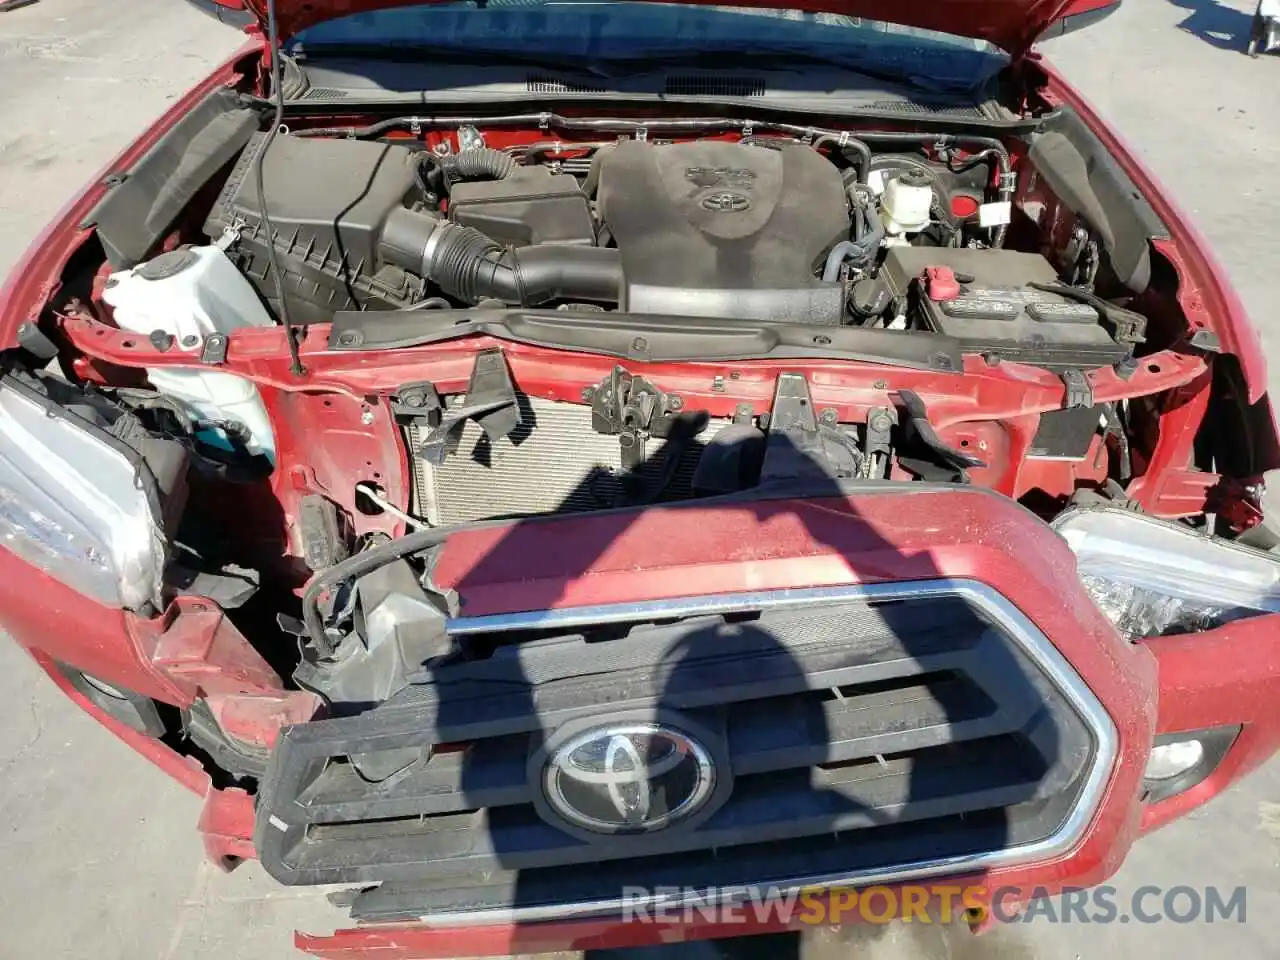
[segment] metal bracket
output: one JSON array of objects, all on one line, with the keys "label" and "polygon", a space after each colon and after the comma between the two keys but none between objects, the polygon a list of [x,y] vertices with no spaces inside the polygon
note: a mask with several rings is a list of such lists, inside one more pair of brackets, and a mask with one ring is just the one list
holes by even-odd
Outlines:
[{"label": "metal bracket", "polygon": [[507,437],[523,422],[513,383],[502,350],[495,349],[483,351],[477,354],[464,402],[460,405],[443,411],[439,422],[429,433],[417,453],[431,464],[443,464],[464,422],[473,419],[482,427],[491,442]]},{"label": "metal bracket", "polygon": [[897,421],[896,411],[890,408],[879,407],[871,409],[868,413],[864,436],[863,451],[865,457],[864,464],[864,475],[871,479],[871,473],[880,456],[887,457],[892,453],[891,432]]},{"label": "metal bracket", "polygon": [[1081,407],[1086,408],[1094,406],[1094,401],[1092,388],[1083,372],[1077,369],[1064,370],[1060,375],[1066,387],[1066,395],[1064,401],[1063,409],[1071,409]]},{"label": "metal bracket", "polygon": [[482,133],[473,125],[463,124],[458,129],[457,133],[459,144],[459,153],[471,150],[480,149],[485,146],[485,141]]},{"label": "metal bracket", "polygon": [[675,412],[683,407],[680,399],[665,393],[647,380],[632,374],[620,366],[615,366],[604,380],[589,392],[592,406],[592,427],[598,434],[617,435],[626,432],[647,431],[658,437],[666,435]]},{"label": "metal bracket", "polygon": [[615,366],[606,379],[590,391],[593,430],[601,435],[618,435],[622,467],[628,470],[636,468],[644,461],[646,454],[645,446],[647,435],[666,436],[680,402],[644,379],[633,375],[620,366]]},{"label": "metal bracket", "polygon": [[202,363],[212,365],[220,365],[226,362],[228,343],[227,336],[222,334],[212,334],[205,339],[203,344],[200,358]]},{"label": "metal bracket", "polygon": [[433,426],[439,423],[443,406],[438,392],[432,383],[426,381],[402,385],[391,402],[392,413],[399,417],[427,419],[429,425]]},{"label": "metal bracket", "polygon": [[242,232],[247,228],[247,223],[242,217],[233,217],[227,222],[215,243],[217,247],[225,253],[238,244],[242,238]]},{"label": "metal bracket", "polygon": [[[851,444],[827,443],[815,413],[807,379],[799,373],[782,373],[777,378],[759,483],[800,478],[821,478],[831,480],[858,476],[861,469],[861,459]],[[828,426],[827,431],[837,430]]]},{"label": "metal bracket", "polygon": [[1194,332],[1190,338],[1190,345],[1205,352],[1217,354],[1222,352],[1221,342],[1216,334],[1209,330],[1202,328]]}]

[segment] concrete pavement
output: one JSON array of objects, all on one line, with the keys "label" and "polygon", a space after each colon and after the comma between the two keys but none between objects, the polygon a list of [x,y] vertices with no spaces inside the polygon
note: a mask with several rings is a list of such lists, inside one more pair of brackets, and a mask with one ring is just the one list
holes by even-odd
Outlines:
[{"label": "concrete pavement", "polygon": [[[343,917],[315,893],[278,888],[253,864],[225,876],[203,862],[195,828],[200,803],[128,750],[65,700],[14,645],[0,645],[0,960],[52,960],[93,956],[97,960],[259,960],[292,956],[291,929],[328,930]],[[1097,27],[1049,44],[1049,54],[1129,139],[1207,235],[1268,341],[1275,385],[1280,385],[1280,316],[1274,278],[1280,261],[1280,113],[1274,107],[1280,84],[1280,57],[1251,61],[1243,56],[1250,7],[1203,0],[1126,0],[1121,11]],[[139,0],[110,4],[73,0],[46,0],[0,17],[0,273],[6,271],[29,241],[71,194],[173,99],[240,43],[237,35],[176,0]],[[1243,960],[1275,956],[1280,932],[1280,763],[1271,764],[1229,795],[1137,846],[1115,882],[1124,892],[1144,884],[1250,886],[1246,925],[1015,925],[978,939],[935,928],[901,927],[814,938],[805,955],[847,956],[853,943],[867,956],[1001,960],[1235,955]]]}]

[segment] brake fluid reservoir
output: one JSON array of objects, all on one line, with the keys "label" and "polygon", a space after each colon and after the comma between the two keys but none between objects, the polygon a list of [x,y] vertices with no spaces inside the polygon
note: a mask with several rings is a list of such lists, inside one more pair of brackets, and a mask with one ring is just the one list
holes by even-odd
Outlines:
[{"label": "brake fluid reservoir", "polygon": [[933,194],[931,182],[926,174],[913,170],[906,170],[892,175],[884,184],[881,209],[887,232],[892,235],[917,232],[929,225]]},{"label": "brake fluid reservoir", "polygon": [[[265,455],[274,462],[274,446],[270,422],[258,390],[252,382],[235,375],[197,367],[205,339],[212,334],[226,334],[243,327],[275,325],[251,284],[217,245],[185,248],[165,253],[130,270],[111,274],[102,297],[113,307],[117,326],[149,337],[158,330],[174,337],[172,349],[190,357],[194,368],[156,367],[145,370],[155,389],[184,403],[199,421],[231,421],[244,427],[244,444],[249,452]],[[232,446],[224,431],[212,426],[201,433],[201,440],[228,447]]]}]

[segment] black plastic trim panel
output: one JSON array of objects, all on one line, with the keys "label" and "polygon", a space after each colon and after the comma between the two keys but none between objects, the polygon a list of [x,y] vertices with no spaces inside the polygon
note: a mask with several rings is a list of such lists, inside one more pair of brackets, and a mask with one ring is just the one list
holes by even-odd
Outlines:
[{"label": "black plastic trim panel", "polygon": [[221,88],[211,93],[173,126],[128,170],[115,172],[109,179],[113,186],[84,221],[84,226],[95,226],[112,268],[128,268],[145,258],[197,192],[246,145],[259,123],[257,112],[242,106],[236,92]]},{"label": "black plastic trim panel", "polygon": [[957,339],[927,332],[856,329],[825,325],[752,323],[743,321],[594,312],[579,314],[557,310],[485,311],[448,310],[405,310],[373,313],[342,311],[335,313],[328,344],[331,350],[386,350],[425,345],[478,334],[544,347],[583,350],[619,358],[657,362],[667,361],[829,358],[891,364],[915,369],[960,371],[962,360]]},{"label": "black plastic trim panel", "polygon": [[1098,233],[1117,277],[1134,292],[1139,293],[1146,289],[1151,277],[1150,239],[1168,239],[1168,228],[1099,138],[1071,108],[1063,108],[1044,121],[1039,131],[1032,136],[1028,160],[1066,207],[1089,223]]}]

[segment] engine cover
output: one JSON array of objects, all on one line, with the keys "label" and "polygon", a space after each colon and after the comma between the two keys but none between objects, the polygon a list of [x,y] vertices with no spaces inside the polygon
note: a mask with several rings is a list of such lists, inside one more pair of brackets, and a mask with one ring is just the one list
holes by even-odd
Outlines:
[{"label": "engine cover", "polygon": [[824,156],[802,144],[786,144],[779,149],[713,141],[660,145],[623,140],[601,160],[598,215],[621,251],[625,287],[620,308],[629,312],[831,324],[841,320],[843,291],[839,283],[824,283],[815,275],[832,246],[849,235],[850,221],[841,174]]}]

